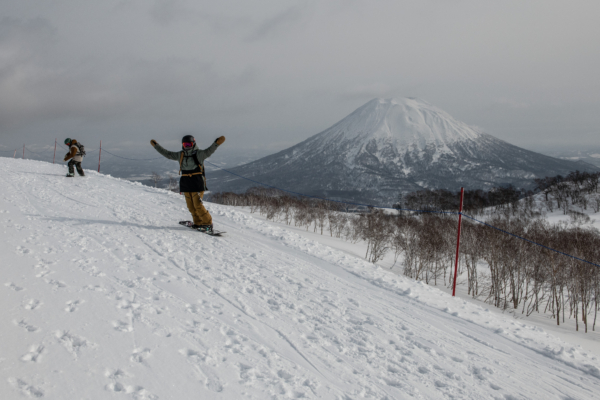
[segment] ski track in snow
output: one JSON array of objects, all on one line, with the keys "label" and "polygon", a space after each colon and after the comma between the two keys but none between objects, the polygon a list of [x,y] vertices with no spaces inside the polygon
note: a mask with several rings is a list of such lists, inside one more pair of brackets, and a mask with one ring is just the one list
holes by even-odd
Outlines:
[{"label": "ski track in snow", "polygon": [[529,399],[593,399],[600,388],[600,361],[595,357],[536,328],[494,314],[432,288],[380,269],[364,261],[228,207],[208,204],[217,228],[228,232],[224,238],[213,238],[177,225],[178,220],[189,219],[183,196],[87,171],[87,178],[64,179],[65,167],[41,162],[0,158],[0,220],[2,264],[2,338],[0,399],[36,398],[145,399],[284,399],[303,398],[344,399],[464,398]]}]

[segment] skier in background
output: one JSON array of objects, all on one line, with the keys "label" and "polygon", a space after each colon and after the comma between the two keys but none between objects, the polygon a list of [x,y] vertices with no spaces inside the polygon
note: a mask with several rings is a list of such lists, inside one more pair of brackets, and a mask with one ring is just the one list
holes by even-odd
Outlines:
[{"label": "skier in background", "polygon": [[158,144],[154,139],[150,141],[152,146],[162,155],[166,158],[179,161],[181,178],[180,179],[180,192],[185,193],[186,204],[193,218],[193,223],[190,227],[212,234],[213,230],[212,217],[208,211],[204,206],[202,200],[204,193],[207,189],[203,162],[215,152],[218,147],[226,140],[224,136],[217,138],[211,146],[204,150],[198,149],[194,137],[190,135],[187,135],[182,138],[182,150],[176,152],[168,151]]},{"label": "skier in background", "polygon": [[85,151],[83,146],[74,139],[68,138],[63,142],[69,147],[69,153],[65,154],[64,161],[70,160],[68,164],[68,172],[66,177],[74,177],[74,166],[76,167],[77,171],[80,176],[85,176],[84,172],[81,165]]}]

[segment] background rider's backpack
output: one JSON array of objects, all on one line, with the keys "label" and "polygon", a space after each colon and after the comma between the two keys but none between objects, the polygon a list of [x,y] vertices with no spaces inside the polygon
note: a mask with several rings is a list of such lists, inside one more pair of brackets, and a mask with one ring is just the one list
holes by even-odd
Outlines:
[{"label": "background rider's backpack", "polygon": [[75,144],[79,150],[79,155],[84,156],[86,155],[85,148],[85,146],[79,142],[76,142]]}]

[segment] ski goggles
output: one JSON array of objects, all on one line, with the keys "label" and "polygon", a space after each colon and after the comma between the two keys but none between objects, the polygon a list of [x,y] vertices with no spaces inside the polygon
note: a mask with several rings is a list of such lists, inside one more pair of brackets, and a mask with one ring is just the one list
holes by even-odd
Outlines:
[{"label": "ski goggles", "polygon": [[194,143],[187,142],[183,142],[182,145],[185,148],[189,148],[193,147]]}]

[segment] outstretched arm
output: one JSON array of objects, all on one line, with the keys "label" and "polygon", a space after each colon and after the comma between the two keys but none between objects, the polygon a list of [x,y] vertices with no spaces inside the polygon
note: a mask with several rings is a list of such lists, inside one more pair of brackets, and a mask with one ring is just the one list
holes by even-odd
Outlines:
[{"label": "outstretched arm", "polygon": [[225,136],[220,136],[222,137],[217,138],[213,144],[211,146],[204,150],[199,150],[197,153],[197,157],[199,161],[201,163],[206,159],[212,155],[221,144],[225,141]]},{"label": "outstretched arm", "polygon": [[180,152],[175,152],[169,151],[165,149],[161,146],[153,139],[152,141],[151,139],[151,144],[160,154],[169,159],[176,160],[178,161],[180,157]]}]

